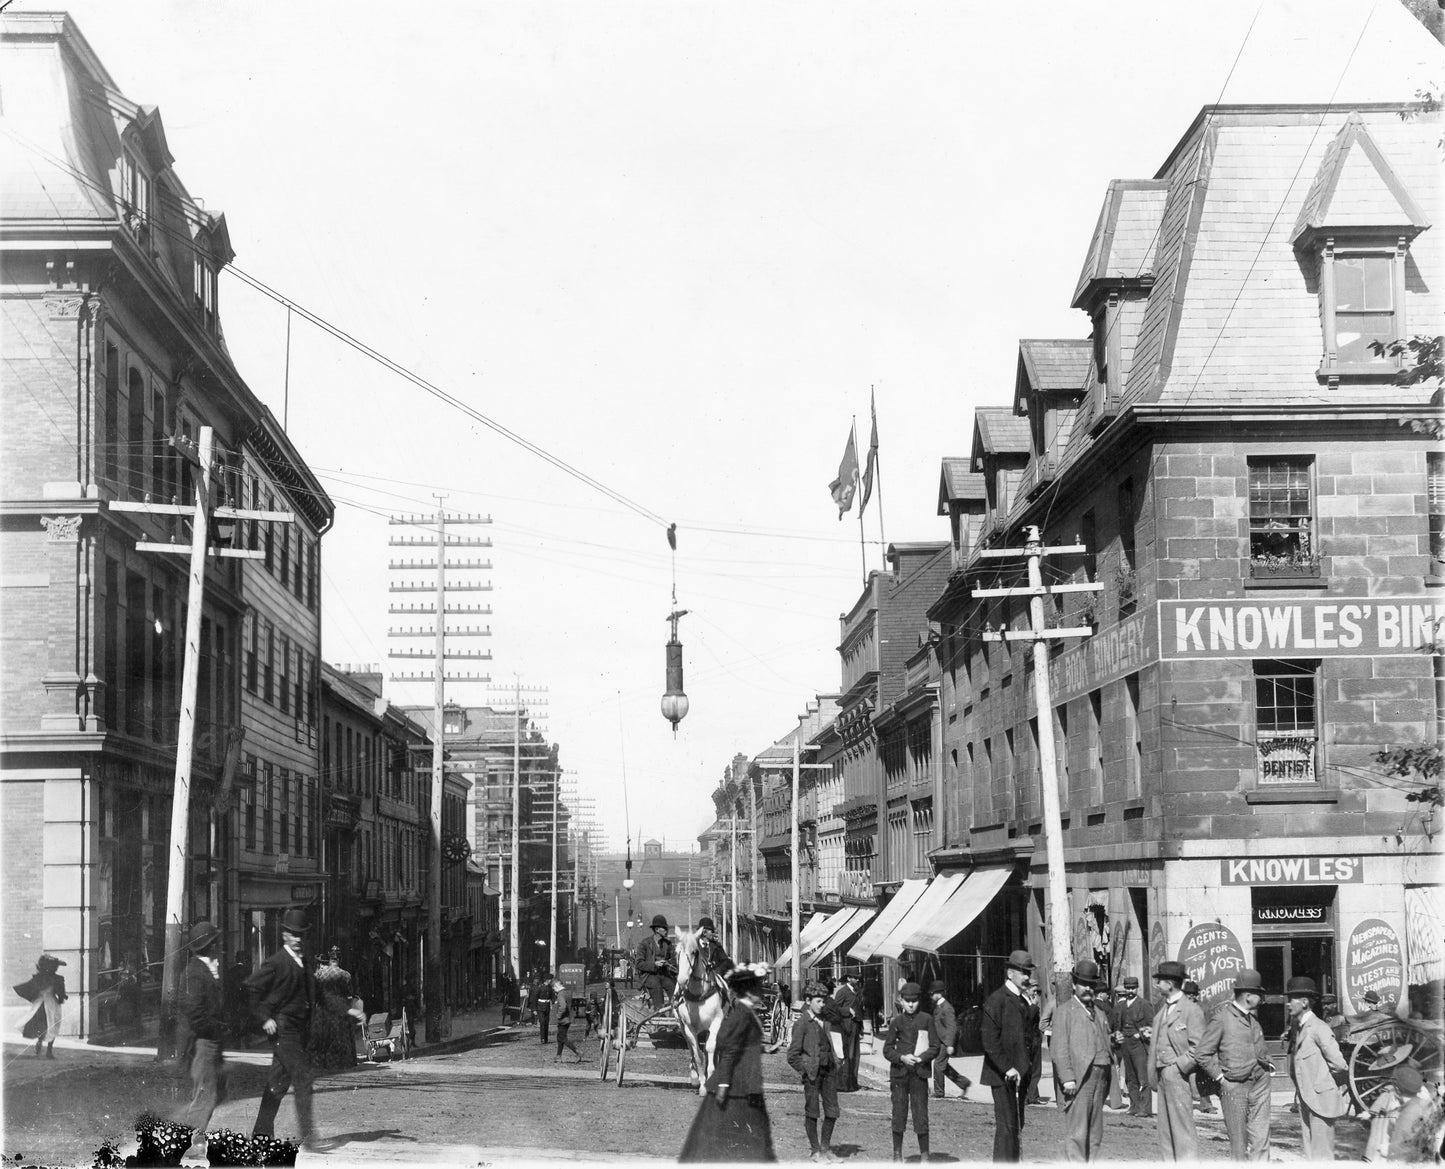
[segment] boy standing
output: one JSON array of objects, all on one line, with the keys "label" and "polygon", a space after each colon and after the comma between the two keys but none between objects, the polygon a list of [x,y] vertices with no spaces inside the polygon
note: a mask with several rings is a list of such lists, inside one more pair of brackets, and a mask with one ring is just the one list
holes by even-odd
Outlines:
[{"label": "boy standing", "polygon": [[940,1051],[930,1014],[920,1009],[921,987],[910,980],[899,989],[900,1008],[884,1030],[883,1055],[890,1065],[890,1091],[892,1103],[892,1159],[902,1161],[903,1139],[910,1109],[922,1161],[929,1158],[929,1133],[928,1100],[932,1061]]},{"label": "boy standing", "polygon": [[[841,1067],[833,1046],[831,1025],[822,1017],[828,993],[819,984],[809,984],[805,989],[806,1007],[793,1032],[787,1055],[788,1063],[802,1078],[805,1095],[805,1127],[813,1161],[837,1162],[842,1159],[831,1151],[832,1134],[840,1111],[838,1100],[838,1072]],[[820,1141],[818,1125],[820,1113],[823,1121]]]}]

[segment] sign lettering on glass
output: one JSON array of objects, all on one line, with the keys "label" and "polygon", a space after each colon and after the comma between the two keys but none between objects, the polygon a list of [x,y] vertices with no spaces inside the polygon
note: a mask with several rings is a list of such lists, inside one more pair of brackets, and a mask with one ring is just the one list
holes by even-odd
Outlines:
[{"label": "sign lettering on glass", "polygon": [[1326,905],[1289,905],[1287,906],[1255,906],[1253,915],[1255,924],[1296,923],[1323,923],[1326,919]]},{"label": "sign lettering on glass", "polygon": [[1283,656],[1401,656],[1416,653],[1433,642],[1445,612],[1445,603],[1428,598],[1299,598],[1268,602],[1235,599],[1212,601],[1206,604],[1169,601],[1159,602],[1160,657],[1167,659],[1273,658]]},{"label": "sign lettering on glass", "polygon": [[1220,862],[1222,883],[1232,885],[1254,885],[1362,883],[1363,877],[1363,864],[1361,857],[1324,856],[1319,857],[1263,858],[1224,859]]}]

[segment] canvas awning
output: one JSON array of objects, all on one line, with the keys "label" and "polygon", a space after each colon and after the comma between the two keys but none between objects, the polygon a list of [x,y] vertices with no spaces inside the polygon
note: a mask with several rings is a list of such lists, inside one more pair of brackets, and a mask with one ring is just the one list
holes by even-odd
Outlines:
[{"label": "canvas awning", "polygon": [[855,935],[874,915],[876,911],[860,907],[854,907],[850,919],[834,933],[831,939],[826,942],[808,958],[810,963],[820,963],[845,942]]},{"label": "canvas awning", "polygon": [[860,938],[847,952],[850,957],[865,961],[872,957],[879,944],[884,941],[891,931],[927,887],[927,880],[904,880],[891,900]]},{"label": "canvas awning", "polygon": [[854,914],[854,907],[843,907],[829,915],[824,927],[813,935],[811,939],[806,940],[803,949],[804,962],[811,962],[815,960],[813,956],[817,949],[832,939],[840,928],[844,927]]},{"label": "canvas awning", "polygon": [[1439,889],[1435,887],[1405,889],[1408,960],[1408,982],[1414,986],[1440,978],[1445,972],[1445,948],[1441,945],[1445,934],[1445,925],[1438,908]]},{"label": "canvas awning", "polygon": [[933,952],[960,933],[988,906],[1010,877],[1012,870],[1010,866],[976,869],[953,888],[946,900],[925,909],[922,899],[889,939],[888,944],[896,943],[901,947]]},{"label": "canvas awning", "polygon": [[[800,941],[805,950],[809,943],[827,923],[829,915],[816,912],[802,928]],[[775,969],[791,963],[794,943],[790,943],[774,962]]]},{"label": "canvas awning", "polygon": [[898,921],[888,935],[875,948],[875,955],[892,958],[898,958],[908,943],[906,939],[939,908],[944,904],[957,888],[961,887],[965,879],[961,873],[949,873],[932,878],[923,892],[908,911]]}]

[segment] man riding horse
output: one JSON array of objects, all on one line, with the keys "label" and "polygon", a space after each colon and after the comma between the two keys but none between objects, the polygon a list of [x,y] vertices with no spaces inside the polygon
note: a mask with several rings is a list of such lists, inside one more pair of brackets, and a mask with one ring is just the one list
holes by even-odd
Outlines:
[{"label": "man riding horse", "polygon": [[658,914],[653,917],[651,924],[652,933],[642,941],[638,949],[637,962],[638,971],[643,975],[642,987],[650,996],[654,1010],[659,1009],[674,997],[676,989],[677,964],[674,943],[668,932],[670,928],[664,915]]},{"label": "man riding horse", "polygon": [[705,916],[699,919],[697,937],[698,961],[692,965],[683,992],[688,999],[700,999],[706,997],[715,988],[721,990],[727,975],[734,965],[717,936],[714,923],[710,917]]}]

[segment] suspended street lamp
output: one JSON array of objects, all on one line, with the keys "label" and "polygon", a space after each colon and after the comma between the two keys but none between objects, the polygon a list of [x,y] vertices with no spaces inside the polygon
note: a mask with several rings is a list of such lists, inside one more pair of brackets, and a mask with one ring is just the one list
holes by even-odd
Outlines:
[{"label": "suspended street lamp", "polygon": [[675,738],[678,724],[687,715],[690,704],[683,688],[683,672],[682,645],[678,639],[677,628],[678,619],[687,614],[688,610],[674,610],[668,617],[671,627],[671,636],[666,645],[666,691],[661,700],[661,713],[672,725]]}]

